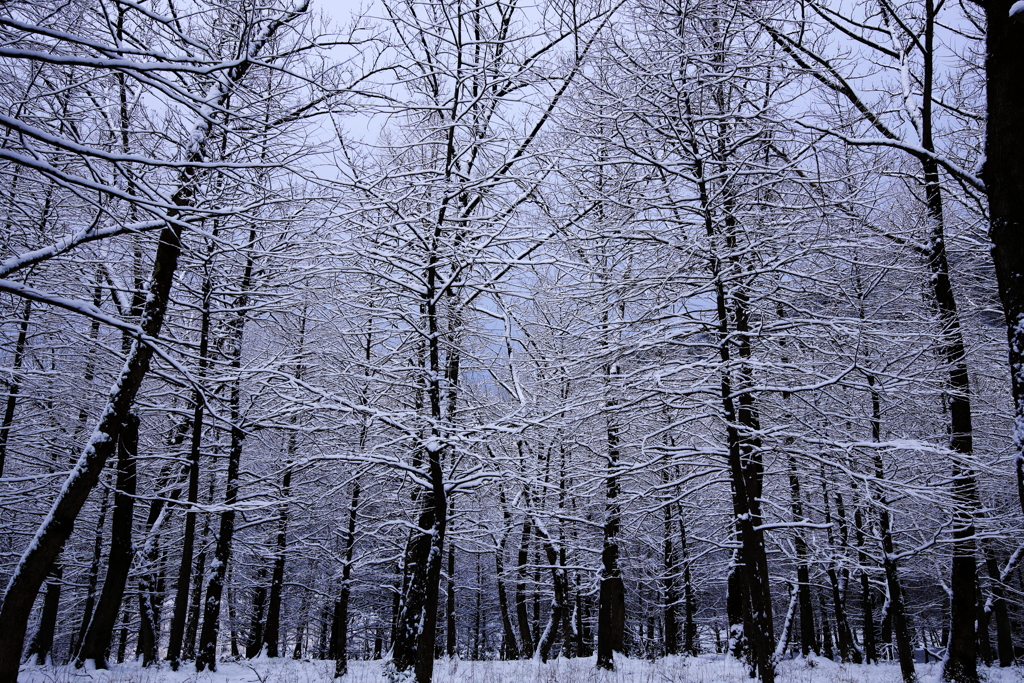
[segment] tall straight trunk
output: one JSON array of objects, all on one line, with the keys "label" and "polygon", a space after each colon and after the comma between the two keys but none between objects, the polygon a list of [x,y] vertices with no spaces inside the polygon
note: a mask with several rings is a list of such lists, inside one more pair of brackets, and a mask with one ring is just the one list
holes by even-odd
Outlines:
[{"label": "tall straight trunk", "polygon": [[345,551],[340,594],[336,605],[333,636],[331,646],[335,660],[334,678],[340,678],[347,674],[348,667],[347,640],[349,615],[349,603],[351,591],[351,570],[354,548],[356,521],[360,495],[360,485],[357,479],[353,484],[351,500],[349,510],[348,524],[344,544]]},{"label": "tall straight trunk", "polygon": [[118,449],[118,466],[112,516],[111,542],[107,565],[107,573],[100,596],[76,660],[80,662],[93,660],[97,669],[107,669],[107,653],[109,649],[133,557],[132,529],[136,488],[136,464],[139,428],[139,421],[136,415],[130,413],[121,428]]},{"label": "tall straight trunk", "polygon": [[[932,156],[924,156],[922,160],[927,211],[931,226],[927,258],[935,302],[941,327],[940,351],[948,368],[948,402],[950,421],[950,447],[954,454],[952,488],[954,502],[952,571],[950,580],[951,602],[949,647],[943,668],[943,679],[960,683],[978,683],[975,625],[978,587],[974,517],[979,506],[976,476],[973,467],[973,433],[969,381],[965,348],[958,311],[949,276],[942,197],[938,164]],[[930,152],[934,151],[932,123],[934,68],[935,64],[934,41],[937,8],[934,0],[925,0],[925,14],[921,110],[921,147]]]},{"label": "tall straight trunk", "polygon": [[[202,629],[200,635],[196,661],[197,670],[216,670],[216,650],[219,631],[221,604],[229,562],[231,558],[236,514],[235,507],[239,490],[239,471],[245,436],[242,424],[240,380],[239,376],[250,293],[253,279],[254,259],[253,249],[257,240],[257,231],[254,225],[249,232],[247,253],[239,288],[233,307],[236,313],[230,323],[232,344],[230,366],[235,378],[231,385],[229,401],[231,441],[226,478],[224,506],[225,510],[221,513],[212,573],[207,584]],[[234,630],[232,625],[232,646],[236,649]]]},{"label": "tall straight trunk", "polygon": [[46,664],[53,647],[56,626],[58,616],[61,587],[63,580],[63,567],[60,563],[56,563],[47,582],[42,612],[36,633],[30,642],[26,655],[32,661],[39,665]]},{"label": "tall straight trunk", "polygon": [[445,622],[446,639],[445,650],[446,654],[450,659],[456,655],[457,647],[456,624],[455,613],[456,615],[455,574],[455,563],[454,544],[450,544],[448,551],[446,594],[445,613],[446,617]]},{"label": "tall straight trunk", "polygon": [[[167,515],[166,501],[176,501],[181,492],[182,482],[179,475],[172,472],[178,465],[167,465],[160,474],[156,489],[160,494],[151,501],[146,523],[145,542],[139,555],[138,586],[140,620],[138,651],[142,656],[143,666],[149,666],[157,662],[159,638],[159,608],[162,601],[158,595],[162,592],[160,574],[160,556],[159,533]],[[168,446],[179,446],[184,439],[184,435],[188,427],[187,423],[178,426],[169,440]],[[170,492],[163,493],[170,486]]]},{"label": "tall straight trunk", "polygon": [[[874,497],[878,507],[879,527],[882,548],[883,564],[888,592],[888,606],[886,618],[891,625],[893,638],[896,642],[897,653],[904,683],[914,683],[916,679],[915,666],[901,583],[899,577],[895,556],[888,502],[883,495],[876,493]],[[884,472],[881,457],[877,452],[873,456],[876,477],[880,481],[884,476]],[[869,383],[874,379],[869,376]]]},{"label": "tall straight trunk", "polygon": [[1000,667],[1008,667],[1012,665],[1014,658],[1012,633],[1001,574],[996,558],[994,549],[989,542],[983,542],[983,547],[986,567],[989,579],[989,590],[991,594],[991,611],[995,614],[997,637],[997,650]]},{"label": "tall straight trunk", "polygon": [[[290,496],[293,466],[297,447],[296,431],[291,431],[288,437],[285,458],[285,468],[282,477],[282,499],[278,513],[278,526],[276,538],[276,548],[272,572],[266,624],[264,631],[264,640],[267,656],[277,658],[279,654],[281,608],[287,545],[287,531],[289,515],[288,501]],[[302,356],[305,349],[306,317],[304,310],[301,316],[297,354],[299,359],[296,364],[294,375],[297,381],[302,379],[303,367]]]},{"label": "tall straight trunk", "polygon": [[267,616],[263,634],[263,644],[268,657],[279,657],[279,650],[281,607],[286,557],[288,512],[287,502],[290,492],[292,473],[291,465],[295,451],[295,437],[293,432],[289,437],[287,462],[282,482],[282,492],[284,501],[281,505],[278,516],[278,532],[276,536],[276,547],[273,565],[267,611]]},{"label": "tall straight trunk", "polygon": [[[852,636],[852,632],[846,615],[845,602],[840,583],[840,578],[834,560],[829,560],[826,566],[826,574],[829,580],[836,623],[836,639],[839,650],[841,662],[851,662],[858,658],[855,652]],[[821,483],[825,524],[828,525],[827,539],[830,549],[836,549],[836,543],[833,535],[828,480],[825,473],[824,466],[822,466]],[[845,551],[846,543],[844,539],[839,545],[839,550]]]},{"label": "tall straight trunk", "polygon": [[[192,396],[193,412],[191,421],[192,429],[187,467],[188,476],[185,518],[184,526],[166,658],[176,672],[180,666],[189,608],[189,596],[192,577],[198,495],[199,491],[200,462],[205,411],[205,398],[197,387]],[[212,240],[208,247],[203,280],[199,335],[198,366],[196,373],[196,386],[201,386],[206,377],[209,360],[209,350],[211,315],[210,309],[213,286],[210,258],[214,245]],[[197,584],[202,583],[203,575],[200,567]],[[217,237],[216,223],[211,232],[213,238]]]},{"label": "tall straight trunk", "polygon": [[[231,557],[239,484],[239,472],[245,432],[241,429],[240,388],[237,381],[232,385],[230,402],[231,436],[224,502],[225,508],[220,517],[211,573],[206,585],[202,624],[196,656],[196,671],[216,670],[216,650],[220,629],[221,607],[228,567]],[[237,364],[240,347],[232,364]],[[232,633],[234,633],[232,618]]]},{"label": "tall straight trunk", "polygon": [[685,522],[681,507],[678,514],[679,537],[679,553],[681,558],[683,570],[683,595],[684,615],[683,638],[683,652],[691,656],[697,656],[699,652],[697,626],[695,618],[697,608],[691,572],[691,562]]},{"label": "tall straight trunk", "polygon": [[1015,469],[1019,502],[1024,513],[1024,323],[1024,188],[1024,132],[1020,124],[1020,112],[1024,110],[1024,90],[1020,86],[1020,76],[1024,71],[1024,26],[1019,13],[1010,16],[1013,0],[987,0],[983,4],[986,17],[986,128],[984,164],[982,174],[987,191],[992,253],[999,293],[1007,328],[1009,364],[1015,423],[1014,444],[1016,450]]},{"label": "tall straight trunk", "polygon": [[871,590],[869,577],[866,568],[868,556],[864,549],[863,526],[865,521],[863,512],[859,506],[855,511],[856,541],[859,567],[858,571],[861,593],[862,627],[862,633],[864,656],[864,662],[869,664],[878,662],[878,656],[874,615],[874,603]]},{"label": "tall straight trunk", "polygon": [[495,552],[496,575],[498,599],[503,632],[503,640],[502,657],[506,660],[518,660],[520,655],[510,614],[509,603],[505,584],[503,579],[504,569],[504,556],[507,545],[507,539],[511,523],[511,515],[506,504],[503,488],[499,484],[499,500],[505,525],[500,541],[497,545]]},{"label": "tall straight trunk", "polygon": [[[662,587],[664,599],[663,615],[664,629],[664,655],[676,655],[679,651],[677,604],[679,599],[675,581],[675,577],[679,573],[672,541],[673,533],[673,525],[672,504],[666,504],[663,511],[664,519],[663,548],[663,572]],[[667,475],[663,475],[662,484],[666,483]]]},{"label": "tall straight trunk", "polygon": [[517,564],[515,592],[515,605],[520,637],[520,656],[525,659],[532,658],[534,651],[533,641],[527,609],[526,592],[526,576],[529,553],[529,540],[532,534],[532,522],[528,511],[524,519],[517,559]]},{"label": "tall straight trunk", "polygon": [[[201,611],[207,553],[205,547],[210,531],[210,517],[206,515],[200,539],[200,547],[203,548],[197,557],[195,571],[196,578],[193,584],[189,602],[187,619],[183,639],[181,660],[193,660],[196,652],[196,642]],[[212,504],[214,492],[214,481],[211,476],[208,499]]]},{"label": "tall straight trunk", "polygon": [[27,337],[32,303],[30,299],[24,303],[23,315],[19,325],[11,372],[11,378],[8,388],[8,394],[2,421],[0,425],[0,477],[3,477],[10,431],[14,418],[20,387],[20,371],[25,353],[27,342]]},{"label": "tall straight trunk", "polygon": [[834,659],[833,642],[831,630],[831,624],[828,616],[828,612],[825,599],[822,592],[818,592],[818,599],[822,632],[822,652],[823,656],[829,659]]},{"label": "tall straight trunk", "polygon": [[398,672],[412,671],[417,683],[431,683],[435,648],[438,597],[447,509],[447,504],[440,458],[441,447],[434,447],[436,442],[429,442],[425,447],[430,487],[421,498],[421,505],[416,527],[412,532],[407,553],[410,575],[399,617],[399,622],[393,647],[393,665]]},{"label": "tall straight trunk", "polygon": [[[619,566],[619,534],[621,526],[621,512],[618,500],[619,490],[618,470],[619,462],[619,429],[614,412],[610,412],[607,418],[608,463],[605,487],[605,519],[603,527],[603,544],[601,556],[601,573],[600,577],[597,644],[597,667],[608,670],[614,670],[614,653],[623,651],[625,623],[625,590]],[[612,410],[615,404],[614,400],[608,400],[607,407]],[[614,373],[610,367],[606,374],[610,376]]]},{"label": "tall straight trunk", "polygon": [[81,623],[77,632],[77,636],[72,639],[70,650],[72,656],[77,653],[80,644],[84,638],[91,620],[96,598],[96,591],[98,584],[98,577],[103,545],[103,534],[109,499],[108,488],[104,487],[100,506],[100,510],[94,539],[92,557],[86,579],[86,599]]},{"label": "tall straight trunk", "polygon": [[264,616],[267,599],[267,587],[265,583],[267,571],[265,566],[260,566],[256,574],[251,613],[251,625],[245,642],[245,657],[251,659],[257,657],[262,651],[264,644],[263,632],[265,623]]},{"label": "tall straight trunk", "polygon": [[[796,594],[799,611],[800,631],[800,644],[801,654],[806,658],[813,649],[817,653],[815,631],[808,559],[808,549],[803,530],[796,529],[794,539],[797,561],[797,577]],[[791,454],[788,459],[792,518],[794,523],[798,524],[805,521],[796,458]]]}]

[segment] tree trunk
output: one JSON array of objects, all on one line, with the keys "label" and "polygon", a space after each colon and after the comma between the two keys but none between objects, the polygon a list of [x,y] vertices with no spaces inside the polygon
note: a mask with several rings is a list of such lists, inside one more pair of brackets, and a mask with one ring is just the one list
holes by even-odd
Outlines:
[{"label": "tree trunk", "polygon": [[[916,679],[915,667],[901,584],[899,579],[892,536],[888,502],[883,496],[876,496],[879,518],[884,570],[889,594],[887,616],[891,626],[904,683],[914,683]],[[875,475],[878,479],[882,479],[884,474],[880,455],[876,453],[874,457]]]},{"label": "tree trunk", "polygon": [[360,493],[360,485],[357,479],[353,484],[347,531],[345,538],[345,551],[340,594],[336,604],[333,636],[331,645],[335,662],[334,678],[340,678],[347,673],[348,661],[347,650],[348,612],[351,589],[351,569],[355,537],[355,532]]},{"label": "tree trunk", "polygon": [[448,657],[453,658],[456,654],[457,643],[456,630],[456,621],[455,617],[456,609],[455,582],[454,578],[455,568],[454,545],[450,543],[448,554],[445,614],[446,612],[446,646],[445,650]]},{"label": "tree trunk", "polygon": [[103,540],[103,531],[108,505],[108,488],[104,486],[94,541],[92,558],[87,576],[86,585],[87,594],[81,622],[76,637],[72,639],[69,652],[73,657],[77,652],[80,645],[84,640],[94,609],[100,562],[102,553]]},{"label": "tree trunk", "polygon": [[[205,562],[207,554],[205,548],[206,542],[209,536],[210,517],[206,515],[200,539],[200,547],[203,548],[196,561],[195,574],[188,610],[188,616],[183,639],[182,660],[191,660],[195,658],[196,644],[202,601],[205,573]],[[214,491],[214,481],[212,477],[210,481],[209,501],[212,502]]]},{"label": "tree trunk", "polygon": [[[216,670],[216,649],[219,632],[221,603],[228,567],[231,557],[236,513],[234,506],[237,502],[239,487],[239,471],[245,436],[242,426],[240,372],[245,327],[254,266],[254,255],[251,248],[247,252],[243,271],[234,305],[235,315],[230,323],[232,342],[230,367],[236,377],[231,386],[229,399],[230,411],[231,436],[225,492],[225,510],[221,513],[212,573],[207,585],[203,621],[196,661],[197,670]],[[256,244],[257,234],[255,226],[250,229],[247,244],[251,247]],[[232,648],[236,650],[234,631],[232,627]]]},{"label": "tree trunk", "polygon": [[987,21],[985,66],[987,79],[985,160],[982,173],[987,191],[992,252],[1000,298],[1007,326],[1010,374],[1015,418],[1014,443],[1016,450],[1015,467],[1019,502],[1024,513],[1024,323],[1024,188],[1024,131],[1020,124],[1020,112],[1024,110],[1024,91],[1020,86],[1020,77],[1024,70],[1024,14],[1009,15],[1014,0],[987,0],[983,4]]},{"label": "tree trunk", "polygon": [[[189,598],[192,576],[200,468],[200,462],[205,411],[205,397],[197,389],[193,394],[192,430],[187,468],[188,477],[185,519],[173,609],[166,658],[175,672],[180,666],[183,645],[185,641],[186,625],[189,609]],[[213,285],[209,259],[213,246],[212,240],[208,246],[202,290],[202,308],[199,334],[198,367],[196,373],[196,383],[201,386],[206,376],[209,360],[209,345],[211,314],[210,308]],[[197,585],[201,585],[203,578],[201,566],[198,570]],[[212,230],[212,237],[217,237],[216,222]],[[194,646],[188,648],[190,653],[194,652]]]},{"label": "tree trunk", "polygon": [[93,660],[97,669],[108,669],[107,656],[116,623],[133,557],[132,531],[136,482],[136,463],[139,427],[138,417],[130,413],[121,428],[118,446],[118,469],[112,516],[111,542],[107,565],[107,573],[97,606],[93,614],[79,653],[75,659],[79,662]]},{"label": "tree trunk", "polygon": [[523,659],[528,659],[532,657],[534,652],[533,641],[527,609],[526,595],[525,591],[526,587],[525,583],[529,553],[529,540],[532,534],[532,525],[528,510],[523,522],[519,551],[517,558],[517,566],[515,592],[515,601],[517,620],[520,636],[520,654]]},{"label": "tree trunk", "polygon": [[[608,416],[607,432],[608,454],[608,469],[606,476],[605,520],[603,530],[603,547],[601,557],[602,566],[599,589],[599,599],[597,645],[597,668],[614,670],[614,652],[622,652],[625,626],[625,590],[619,567],[619,553],[618,536],[621,524],[618,496],[619,492],[618,472],[619,454],[619,439],[618,426],[615,422],[615,414]],[[609,407],[614,407],[614,401],[608,400]],[[609,369],[607,373],[611,377],[613,370]]]},{"label": "tree trunk", "polygon": [[57,621],[63,573],[63,566],[57,562],[46,585],[46,589],[41,617],[36,633],[31,641],[26,654],[29,660],[39,665],[45,665],[50,656],[54,641],[55,630]]},{"label": "tree trunk", "polygon": [[245,647],[245,657],[251,659],[257,657],[263,649],[264,643],[264,612],[267,601],[267,587],[264,583],[267,573],[266,566],[260,566],[256,573],[255,582],[256,586],[253,592],[252,615],[251,625],[247,637]]},{"label": "tree trunk", "polygon": [[[800,644],[801,654],[806,658],[812,650],[818,650],[815,646],[816,637],[813,616],[808,558],[808,550],[803,530],[796,528],[794,539],[797,561],[797,581],[796,592],[799,611],[800,631]],[[795,456],[789,455],[789,477],[792,520],[798,524],[805,521]]]},{"label": "tree trunk", "polygon": [[27,334],[31,312],[32,300],[26,300],[24,307],[23,316],[20,322],[18,334],[15,346],[11,372],[11,378],[8,388],[8,395],[2,421],[0,425],[0,477],[3,477],[5,463],[10,430],[13,422],[20,386],[20,369],[22,365],[27,342]]},{"label": "tree trunk", "polygon": [[520,655],[511,619],[506,588],[502,577],[504,573],[504,554],[507,543],[508,528],[511,522],[511,516],[505,503],[504,490],[499,485],[499,498],[506,527],[496,548],[495,555],[497,589],[500,614],[502,622],[503,638],[502,659],[511,660],[519,659]]},{"label": "tree trunk", "polygon": [[[672,540],[673,531],[672,526],[672,504],[667,504],[664,508],[663,565],[664,575],[662,581],[662,586],[664,598],[663,616],[664,626],[664,655],[675,655],[679,653],[678,634],[677,605],[679,600],[676,588],[675,577],[679,573],[676,563]],[[664,485],[667,479],[666,473],[662,480]]]},{"label": "tree trunk", "polygon": [[[239,469],[245,435],[241,427],[240,390],[237,380],[231,387],[231,437],[224,504],[226,509],[221,513],[212,569],[205,591],[202,627],[199,639],[196,660],[197,671],[216,670],[216,650],[220,627],[221,604],[228,567],[231,557],[236,505],[239,488]],[[237,372],[240,349],[239,345],[232,364]]]},{"label": "tree trunk", "polygon": [[996,619],[997,643],[997,650],[1000,667],[1008,667],[1012,665],[1014,658],[1012,632],[1006,602],[1004,595],[1002,579],[995,553],[990,543],[982,542],[986,567],[989,578],[989,589],[991,593],[991,609]]}]

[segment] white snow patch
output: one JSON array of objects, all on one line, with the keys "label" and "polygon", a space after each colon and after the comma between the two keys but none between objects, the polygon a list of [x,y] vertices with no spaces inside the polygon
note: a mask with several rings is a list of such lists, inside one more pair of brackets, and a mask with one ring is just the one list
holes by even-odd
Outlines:
[{"label": "white snow patch", "polygon": [[[504,662],[443,659],[435,661],[433,683],[647,683],[651,681],[683,681],[693,683],[750,683],[743,663],[721,655],[705,655],[698,657],[667,657],[656,660],[629,659],[616,654],[616,671],[598,671],[594,657],[579,659],[555,659],[543,664],[536,660]],[[186,663],[175,673],[164,662],[158,667],[144,668],[137,662],[114,664],[110,670],[76,669],[71,665],[53,666],[24,665],[18,683],[333,683],[334,662],[294,660],[289,656],[270,660],[264,656],[257,659],[218,663],[217,672],[196,672],[192,663]],[[894,662],[871,665],[840,664],[820,657],[782,661],[778,667],[777,683],[901,683],[900,667]],[[357,661],[349,661],[349,672],[341,683],[383,683],[385,661]],[[1018,668],[981,667],[987,683],[1020,683],[1024,670]],[[919,679],[927,683],[937,683],[939,672],[937,663],[915,665]]]}]

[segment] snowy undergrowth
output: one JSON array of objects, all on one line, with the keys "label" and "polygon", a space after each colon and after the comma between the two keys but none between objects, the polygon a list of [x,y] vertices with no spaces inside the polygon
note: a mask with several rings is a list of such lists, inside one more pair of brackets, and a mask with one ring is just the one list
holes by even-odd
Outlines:
[{"label": "snowy undergrowth", "polygon": [[[434,683],[749,683],[745,669],[734,660],[670,657],[654,661],[617,659],[615,672],[597,671],[594,659],[554,660],[544,665],[536,661],[512,662],[441,660],[435,664]],[[135,663],[116,665],[111,670],[77,669],[71,666],[25,666],[19,677],[19,683],[331,683],[334,662],[262,659],[240,663],[222,662],[216,672],[198,672],[190,665],[174,673],[165,665],[159,668],[143,668]],[[779,668],[778,683],[901,683],[899,668],[894,663],[869,666],[836,663],[825,659],[783,661]],[[381,683],[383,679],[381,661],[353,661],[343,683]],[[1024,683],[1024,669],[1017,667],[1006,669],[982,667],[982,679],[988,683]],[[920,683],[938,683],[938,664],[917,665]]]}]

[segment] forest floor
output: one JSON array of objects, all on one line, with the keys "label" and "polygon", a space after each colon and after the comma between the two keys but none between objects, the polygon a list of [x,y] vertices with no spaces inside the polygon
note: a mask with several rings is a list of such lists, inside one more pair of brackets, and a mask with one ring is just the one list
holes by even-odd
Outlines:
[{"label": "forest floor", "polygon": [[[750,681],[744,668],[736,662],[699,658],[670,657],[657,660],[617,659],[616,672],[597,671],[594,659],[556,659],[545,664],[535,661],[515,662],[440,660],[436,662],[433,683],[746,683]],[[135,663],[115,665],[110,670],[76,669],[72,666],[26,666],[22,668],[18,683],[332,683],[333,662],[262,658],[240,662],[222,662],[216,672],[198,672],[190,665],[174,673],[166,666],[145,669]],[[901,683],[899,667],[893,662],[876,665],[838,664],[825,658],[787,660],[780,664],[777,683]],[[381,661],[352,661],[343,683],[381,683],[383,679]],[[1003,669],[980,667],[984,683],[1024,683],[1024,666]],[[938,683],[938,664],[916,665],[920,683]]]}]

